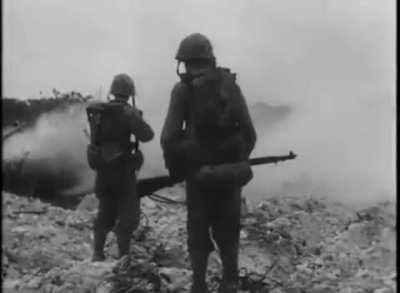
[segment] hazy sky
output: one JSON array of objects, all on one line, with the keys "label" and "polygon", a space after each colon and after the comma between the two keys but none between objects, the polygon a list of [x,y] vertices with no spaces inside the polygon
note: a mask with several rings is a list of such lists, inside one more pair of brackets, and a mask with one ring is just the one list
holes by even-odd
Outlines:
[{"label": "hazy sky", "polygon": [[274,167],[266,166],[255,169],[255,178],[248,188],[254,193],[265,192],[265,183],[268,178],[268,192],[291,189],[285,182],[297,182],[294,192],[329,193],[340,198],[375,198],[383,195],[393,197],[395,190],[395,15],[395,0],[240,0],[167,0],[118,1],[80,0],[3,0],[3,95],[22,98],[38,97],[40,91],[48,95],[53,87],[63,92],[74,90],[97,96],[101,87],[104,98],[114,74],[125,72],[134,77],[138,94],[137,102],[156,131],[156,139],[144,147],[149,169],[161,169],[163,165],[158,135],[167,109],[170,91],[177,80],[174,56],[181,39],[192,32],[201,32],[211,39],[218,62],[238,73],[238,81],[249,103],[260,101],[272,103],[287,103],[295,109],[290,118],[258,140],[254,155],[279,154],[291,148],[300,154],[296,161]]},{"label": "hazy sky", "polygon": [[104,96],[114,75],[122,71],[131,74],[136,81],[139,95],[156,102],[164,99],[176,79],[174,55],[181,39],[191,32],[202,32],[212,40],[219,62],[238,72],[242,87],[250,100],[295,101],[317,94],[351,92],[357,95],[361,87],[392,98],[394,90],[395,47],[395,0],[389,0],[290,0],[279,1],[257,0],[194,1],[186,0],[160,1],[50,0],[4,0],[3,5],[3,95],[23,98],[39,96],[39,91],[49,93],[53,87],[63,91],[76,90],[86,93],[96,94],[101,86]]}]

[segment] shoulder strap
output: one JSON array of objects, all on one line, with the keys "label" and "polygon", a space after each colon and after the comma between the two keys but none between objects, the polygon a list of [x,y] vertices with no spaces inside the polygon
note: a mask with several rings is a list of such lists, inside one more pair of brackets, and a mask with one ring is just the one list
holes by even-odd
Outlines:
[{"label": "shoulder strap", "polygon": [[105,103],[101,102],[96,102],[88,105],[86,109],[88,121],[90,126],[90,134],[91,132],[90,139],[92,144],[97,145],[99,144],[98,138],[98,134],[100,130],[101,118],[102,115],[104,111],[105,107],[104,108]]}]

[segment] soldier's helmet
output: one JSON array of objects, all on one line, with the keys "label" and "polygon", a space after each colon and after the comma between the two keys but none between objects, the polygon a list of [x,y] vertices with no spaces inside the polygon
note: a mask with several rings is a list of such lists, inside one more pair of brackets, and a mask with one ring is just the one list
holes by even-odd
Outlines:
[{"label": "soldier's helmet", "polygon": [[188,60],[195,59],[215,59],[211,43],[207,37],[199,33],[194,33],[184,38],[181,42],[179,47],[175,58],[176,60],[184,62]]},{"label": "soldier's helmet", "polygon": [[135,86],[133,81],[131,77],[126,74],[119,74],[115,76],[111,85],[110,94],[117,96],[117,95],[126,97],[135,96]]}]

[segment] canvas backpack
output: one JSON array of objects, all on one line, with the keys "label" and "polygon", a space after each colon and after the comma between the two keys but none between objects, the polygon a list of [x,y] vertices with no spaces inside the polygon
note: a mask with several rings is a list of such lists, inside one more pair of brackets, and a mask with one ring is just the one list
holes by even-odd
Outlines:
[{"label": "canvas backpack", "polygon": [[86,110],[87,112],[87,116],[90,127],[90,143],[87,148],[87,158],[90,167],[95,170],[103,169],[114,165],[124,159],[128,159],[132,148],[137,147],[137,143],[131,143],[130,140],[129,130],[125,131],[127,135],[121,135],[124,131],[124,127],[126,127],[123,114],[125,105],[120,103],[109,103],[97,102],[89,105]]},{"label": "canvas backpack", "polygon": [[244,159],[244,143],[240,131],[240,113],[242,105],[240,102],[242,98],[240,89],[236,83],[236,74],[231,73],[229,69],[217,67],[216,70],[195,79],[191,82],[190,87],[191,94],[188,100],[188,129],[191,136],[204,148],[208,150],[210,163],[230,163],[239,161]]}]

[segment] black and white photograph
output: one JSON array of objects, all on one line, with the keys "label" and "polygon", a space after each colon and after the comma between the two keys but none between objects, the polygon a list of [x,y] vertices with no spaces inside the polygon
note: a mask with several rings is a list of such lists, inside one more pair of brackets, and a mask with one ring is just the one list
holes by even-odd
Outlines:
[{"label": "black and white photograph", "polygon": [[219,0],[2,0],[2,292],[57,293],[397,293],[397,167],[396,0]]}]

